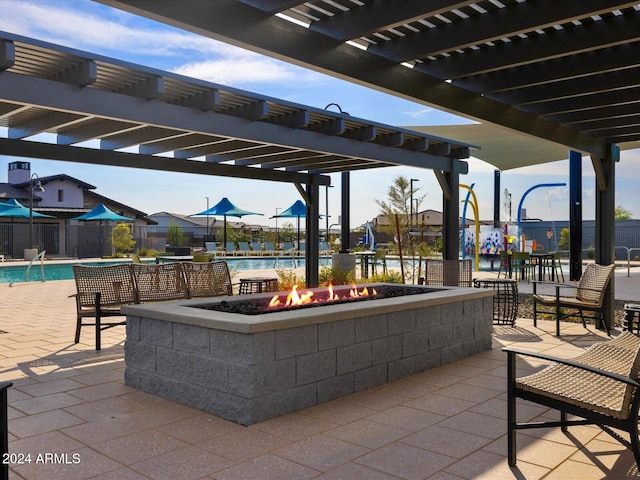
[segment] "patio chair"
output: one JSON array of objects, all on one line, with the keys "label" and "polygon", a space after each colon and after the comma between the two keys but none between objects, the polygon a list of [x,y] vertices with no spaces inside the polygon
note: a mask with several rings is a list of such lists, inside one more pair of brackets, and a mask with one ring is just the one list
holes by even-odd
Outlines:
[{"label": "patio chair", "polygon": [[527,252],[511,252],[511,270],[517,280],[526,280],[528,284],[535,273],[535,265],[532,261],[530,254]]},{"label": "patio chair", "polygon": [[[510,466],[516,466],[516,431],[520,429],[558,427],[566,434],[568,425],[595,425],[632,450],[637,465],[640,469],[640,444],[638,426],[638,416],[640,404],[640,384],[637,379],[640,372],[640,338],[629,332],[623,332],[613,340],[597,343],[573,359],[562,359],[539,353],[509,347],[503,348],[507,355],[507,383],[508,462]],[[560,411],[560,421],[554,421],[518,423],[516,419],[516,397]],[[538,372],[516,379],[516,360],[520,355],[555,362]],[[612,429],[627,432],[630,437],[629,441]],[[579,418],[569,420],[568,414]]]},{"label": "patio chair", "polygon": [[215,256],[217,255],[221,255],[225,252],[218,250],[217,245],[215,242],[205,242],[205,253],[208,253]]},{"label": "patio chair", "polygon": [[232,242],[227,241],[225,245],[225,254],[229,256],[235,256],[237,253],[235,242],[230,241]]},{"label": "patio chair", "polygon": [[264,252],[263,250],[264,255],[275,255],[277,254],[277,250],[273,242],[268,242],[268,241],[264,243]]},{"label": "patio chair", "polygon": [[431,259],[426,259],[425,264],[425,284],[436,286],[449,286],[472,287],[472,264],[471,259],[453,260]]},{"label": "patio chair", "polygon": [[289,255],[294,256],[296,251],[293,242],[289,242],[285,241],[284,243],[283,241],[283,254],[285,255]]},{"label": "patio chair", "polygon": [[[76,292],[73,296],[76,302],[77,317],[74,343],[79,343],[82,326],[95,326],[96,330],[95,335],[96,350],[101,350],[101,331],[114,327],[126,324],[126,320],[114,322],[102,322],[103,317],[122,316],[121,307],[137,303],[137,297],[134,280],[129,264],[121,264],[105,266],[93,266],[73,265],[73,271],[76,287]],[[89,318],[95,318],[95,322],[87,323],[82,319]]]},{"label": "patio chair", "polygon": [[377,267],[378,265],[382,266],[382,270],[384,274],[387,274],[388,272],[386,261],[386,250],[382,249],[376,249],[375,252],[372,263],[372,271],[373,275],[377,275]]},{"label": "patio chair", "polygon": [[[553,314],[556,319],[556,336],[560,336],[560,320],[579,313],[584,327],[586,328],[585,318],[593,318],[597,326],[603,323],[609,335],[609,326],[604,318],[604,297],[615,268],[615,264],[605,266],[597,264],[588,264],[576,286],[550,282],[533,282],[533,314],[534,326],[537,326],[538,314]],[[554,287],[555,295],[538,293],[538,285]],[[574,296],[561,296],[561,290],[572,290]],[[584,312],[592,312],[592,315],[585,315]]]},{"label": "patio chair", "polygon": [[247,256],[251,254],[251,250],[249,246],[249,243],[245,241],[239,241],[238,244],[238,248],[236,254],[239,255]]},{"label": "patio chair", "polygon": [[189,298],[209,297],[220,296],[231,296],[233,291],[230,274],[227,262],[218,260],[208,263],[192,263],[186,262],[182,263],[186,280]]},{"label": "patio chair", "polygon": [[251,253],[254,255],[260,255],[260,256],[264,255],[264,251],[263,251],[261,242],[254,241],[256,242],[251,242],[250,246],[251,248]]},{"label": "patio chair", "polygon": [[554,279],[558,282],[561,276],[563,283],[565,280],[560,261],[561,259],[561,252],[554,252],[553,257],[547,260],[543,266],[543,267],[548,278]]},{"label": "patio chair", "polygon": [[144,303],[189,298],[182,266],[182,262],[175,262],[157,265],[141,264],[130,264],[132,270],[137,292],[137,299],[138,303]]}]

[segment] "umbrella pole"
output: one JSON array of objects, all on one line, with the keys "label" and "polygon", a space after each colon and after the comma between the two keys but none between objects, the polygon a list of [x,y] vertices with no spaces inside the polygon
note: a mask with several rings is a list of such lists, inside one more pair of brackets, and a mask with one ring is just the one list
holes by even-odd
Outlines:
[{"label": "umbrella pole", "polygon": [[224,220],[223,237],[224,244],[223,244],[226,251],[227,239],[227,218],[226,213],[223,217]]}]

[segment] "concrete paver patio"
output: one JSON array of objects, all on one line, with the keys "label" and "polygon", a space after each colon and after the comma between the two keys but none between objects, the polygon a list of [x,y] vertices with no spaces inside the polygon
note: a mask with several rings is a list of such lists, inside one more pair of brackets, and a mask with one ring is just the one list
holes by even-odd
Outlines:
[{"label": "concrete paver patio", "polygon": [[[565,479],[640,478],[632,453],[594,426],[572,427],[567,436],[558,429],[531,430],[518,432],[518,467],[509,469],[506,459],[506,355],[499,349],[512,344],[561,356],[572,356],[592,343],[606,339],[606,335],[590,326],[586,332],[581,324],[563,324],[562,338],[553,337],[554,322],[540,321],[535,329],[530,320],[518,319],[516,327],[495,326],[494,349],[457,362],[308,409],[244,427],[123,385],[124,327],[117,327],[103,332],[103,351],[93,351],[93,328],[84,328],[80,344],[73,345],[75,313],[73,280],[0,286],[0,355],[0,380],[15,383],[9,390],[9,434],[11,454],[31,454],[31,463],[11,465],[10,479],[214,479],[218,480],[261,479],[381,480],[386,479]],[[519,403],[519,419],[557,418],[558,413],[525,402]],[[520,372],[541,367],[539,362],[520,363]],[[616,279],[616,291],[633,280]]]}]

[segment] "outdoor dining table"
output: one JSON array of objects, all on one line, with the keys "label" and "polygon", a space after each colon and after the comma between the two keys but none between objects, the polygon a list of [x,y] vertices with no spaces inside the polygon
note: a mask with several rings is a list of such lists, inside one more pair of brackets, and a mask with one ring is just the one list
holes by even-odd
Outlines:
[{"label": "outdoor dining table", "polygon": [[[535,261],[535,265],[537,265],[538,275],[538,281],[544,281],[544,268],[547,264],[548,261],[553,259],[554,254],[549,252],[532,252],[530,255],[533,260]],[[555,280],[555,273],[553,269],[551,269],[551,281]]]},{"label": "outdoor dining table", "polygon": [[376,252],[373,250],[367,250],[363,251],[355,251],[356,256],[360,258],[361,272],[361,277],[365,279],[369,277],[369,266],[371,265],[373,269],[373,262],[370,260],[373,260]]}]

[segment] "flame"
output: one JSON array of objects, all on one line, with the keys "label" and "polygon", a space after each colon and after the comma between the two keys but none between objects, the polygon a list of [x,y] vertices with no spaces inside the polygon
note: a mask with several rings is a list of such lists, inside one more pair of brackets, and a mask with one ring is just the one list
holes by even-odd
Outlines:
[{"label": "flame", "polygon": [[352,284],[351,288],[348,293],[342,297],[334,291],[333,285],[329,284],[327,288],[327,292],[326,296],[322,294],[314,295],[313,291],[309,290],[299,293],[297,289],[298,285],[294,285],[283,302],[278,294],[274,295],[268,304],[268,308],[280,308],[303,305],[313,303],[338,301],[344,299],[364,297],[377,295],[375,288],[371,288],[371,294],[366,286],[359,292],[356,285]]}]

